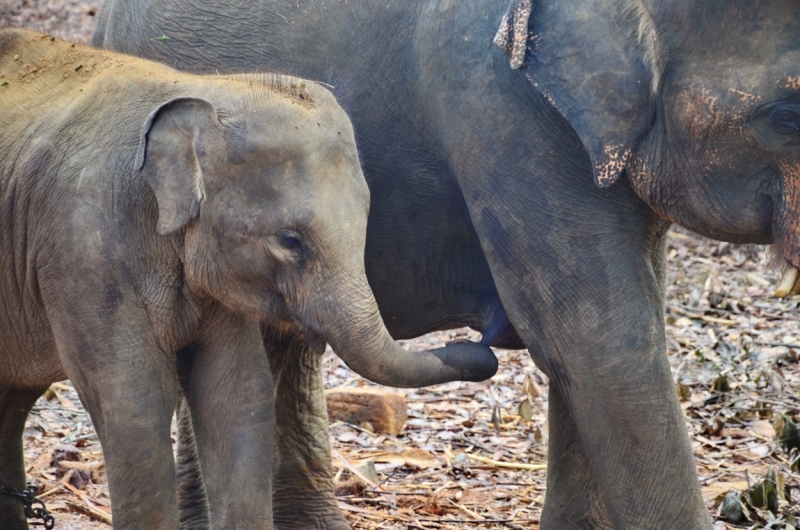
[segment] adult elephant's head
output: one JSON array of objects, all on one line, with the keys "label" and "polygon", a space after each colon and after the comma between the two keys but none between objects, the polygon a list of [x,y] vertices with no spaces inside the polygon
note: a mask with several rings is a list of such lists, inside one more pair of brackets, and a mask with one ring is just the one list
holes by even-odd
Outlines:
[{"label": "adult elephant's head", "polygon": [[637,194],[655,210],[668,219],[707,236],[736,243],[776,243],[789,266],[776,293],[781,296],[800,290],[797,269],[800,265],[800,10],[795,0],[660,1],[656,0],[575,0],[567,2],[513,0],[495,40],[510,56],[512,68],[519,68],[572,125],[589,153],[597,185],[608,186],[624,171]]},{"label": "adult elephant's head", "polygon": [[455,380],[482,380],[494,375],[498,363],[489,347],[469,342],[426,352],[410,353],[393,341],[383,323],[365,275],[364,260],[369,191],[360,168],[352,127],[347,117],[328,91],[310,82],[278,76],[232,76],[201,97],[177,97],[156,108],[143,125],[136,164],[154,192],[158,203],[158,232],[165,235],[183,230],[185,278],[194,293],[220,301],[231,309],[270,321],[288,323],[298,328],[319,351],[329,342],[337,354],[354,370],[372,381],[394,386],[422,386]]}]

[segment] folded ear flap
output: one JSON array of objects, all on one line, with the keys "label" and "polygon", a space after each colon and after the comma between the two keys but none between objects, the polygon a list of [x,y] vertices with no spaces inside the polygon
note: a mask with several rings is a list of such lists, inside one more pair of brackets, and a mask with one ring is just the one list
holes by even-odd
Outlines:
[{"label": "folded ear flap", "polygon": [[157,198],[159,213],[157,229],[159,234],[164,235],[178,230],[199,214],[200,205],[204,197],[203,169],[201,164],[202,152],[199,145],[200,135],[216,115],[214,108],[208,101],[199,98],[179,97],[163,103],[149,115],[142,126],[134,168],[144,176]]},{"label": "folded ear flap", "polygon": [[638,139],[653,122],[654,95],[661,71],[658,38],[653,19],[641,0],[576,0],[562,1],[512,0],[494,41],[509,57],[512,68],[521,70],[532,83],[569,122],[580,138],[590,157],[596,182],[601,188],[612,184],[622,171]]}]

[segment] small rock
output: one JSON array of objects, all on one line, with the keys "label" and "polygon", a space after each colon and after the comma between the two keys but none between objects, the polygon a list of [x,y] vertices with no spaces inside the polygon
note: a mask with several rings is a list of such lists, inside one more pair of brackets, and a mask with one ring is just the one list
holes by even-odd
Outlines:
[{"label": "small rock", "polygon": [[746,517],[744,511],[745,509],[736,490],[731,490],[726,495],[720,507],[720,515],[724,516],[726,519],[734,523],[739,523],[745,521]]},{"label": "small rock", "polygon": [[57,466],[61,461],[77,462],[81,462],[83,461],[80,450],[74,446],[70,445],[60,444],[54,448],[51,461],[51,466]]},{"label": "small rock", "polygon": [[78,489],[82,489],[85,484],[90,481],[98,481],[97,470],[103,464],[99,462],[95,463],[85,463],[79,449],[71,445],[62,445],[55,446],[52,454],[52,458],[50,463],[55,469],[55,478],[63,480]]},{"label": "small rock", "polygon": [[60,479],[63,475],[64,482],[65,481],[77,489],[82,489],[84,485],[91,480],[91,471],[88,469],[73,468],[68,470],[64,473],[65,468],[59,467],[56,471],[56,477]]},{"label": "small rock", "polygon": [[375,466],[375,462],[371,460],[367,460],[367,461],[360,465],[355,466],[357,470],[373,482],[377,484],[379,481],[377,471]]},{"label": "small rock", "polygon": [[708,303],[711,308],[716,308],[722,305],[725,298],[723,294],[713,292],[708,295]]},{"label": "small rock", "polygon": [[367,485],[359,479],[355,477],[352,477],[335,485],[334,492],[336,496],[359,496],[367,489]]}]

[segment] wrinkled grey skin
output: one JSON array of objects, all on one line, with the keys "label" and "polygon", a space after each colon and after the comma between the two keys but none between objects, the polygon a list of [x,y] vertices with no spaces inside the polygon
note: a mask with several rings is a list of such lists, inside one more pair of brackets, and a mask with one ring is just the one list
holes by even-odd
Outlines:
[{"label": "wrinkled grey skin", "polygon": [[[740,243],[776,243],[789,265],[800,267],[800,11],[795,0],[569,0],[421,0],[417,2],[257,0],[241,2],[174,0],[108,0],[100,17],[94,44],[153,58],[190,71],[265,69],[301,75],[328,83],[353,122],[372,201],[365,258],[367,274],[390,332],[398,338],[463,324],[484,331],[487,344],[513,344],[517,333],[551,381],[547,494],[541,525],[542,529],[591,528],[691,529],[711,527],[702,501],[689,442],[667,361],[664,332],[664,248],[667,225],[673,221],[710,237]],[[276,488],[276,515],[306,508],[312,495],[296,496],[291,504],[278,500],[281,489],[299,490],[298,479],[285,475]],[[307,447],[322,444],[319,418],[304,432]],[[293,443],[278,442],[295,448],[303,444],[299,421]],[[298,460],[296,477],[313,469]]]},{"label": "wrinkled grey skin", "polygon": [[[104,449],[115,528],[177,529],[179,521],[176,474],[170,439],[170,420],[181,393],[186,398],[182,423],[190,423],[195,442],[192,457],[204,488],[205,526],[219,529],[272,527],[271,496],[275,388],[261,334],[262,329],[283,340],[301,335],[321,347],[328,340],[345,361],[368,378],[422,385],[459,378],[478,379],[493,375],[497,363],[488,347],[471,343],[414,355],[393,342],[383,325],[364,273],[363,259],[369,199],[348,118],[325,88],[299,79],[267,75],[197,77],[134,58],[78,46],[21,30],[0,30],[0,202],[0,293],[0,482],[21,490],[25,484],[21,437],[27,411],[50,383],[70,377],[90,414]],[[27,528],[20,501],[0,495],[0,527],[7,530]],[[285,358],[285,366],[309,361]]]}]

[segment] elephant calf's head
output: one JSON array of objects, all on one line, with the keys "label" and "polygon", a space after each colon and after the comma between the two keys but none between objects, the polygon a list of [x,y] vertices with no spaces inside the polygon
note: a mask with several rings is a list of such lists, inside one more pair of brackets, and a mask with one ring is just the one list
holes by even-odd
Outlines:
[{"label": "elephant calf's head", "polygon": [[186,228],[186,274],[191,286],[237,311],[287,319],[309,309],[305,305],[324,277],[338,275],[338,280],[361,273],[370,194],[360,168],[351,125],[346,116],[327,92],[298,80],[276,79],[248,82],[244,91],[240,81],[233,82],[230,91],[206,98],[176,98],[158,107],[145,122],[140,150],[141,170],[156,195],[159,212],[157,230],[162,235]]},{"label": "elephant calf's head", "polygon": [[269,79],[240,77],[203,98],[179,97],[159,106],[143,126],[137,164],[156,196],[158,207],[158,232],[162,235],[185,229],[184,269],[187,283],[194,292],[215,299],[235,311],[292,325],[304,333],[309,342],[321,352],[327,341],[353,369],[371,380],[397,386],[422,386],[460,379],[479,381],[494,375],[498,362],[487,345],[465,344],[417,354],[409,353],[391,339],[383,323],[363,268],[370,193],[360,168],[352,127],[345,113],[325,89],[303,81],[277,77]]}]

